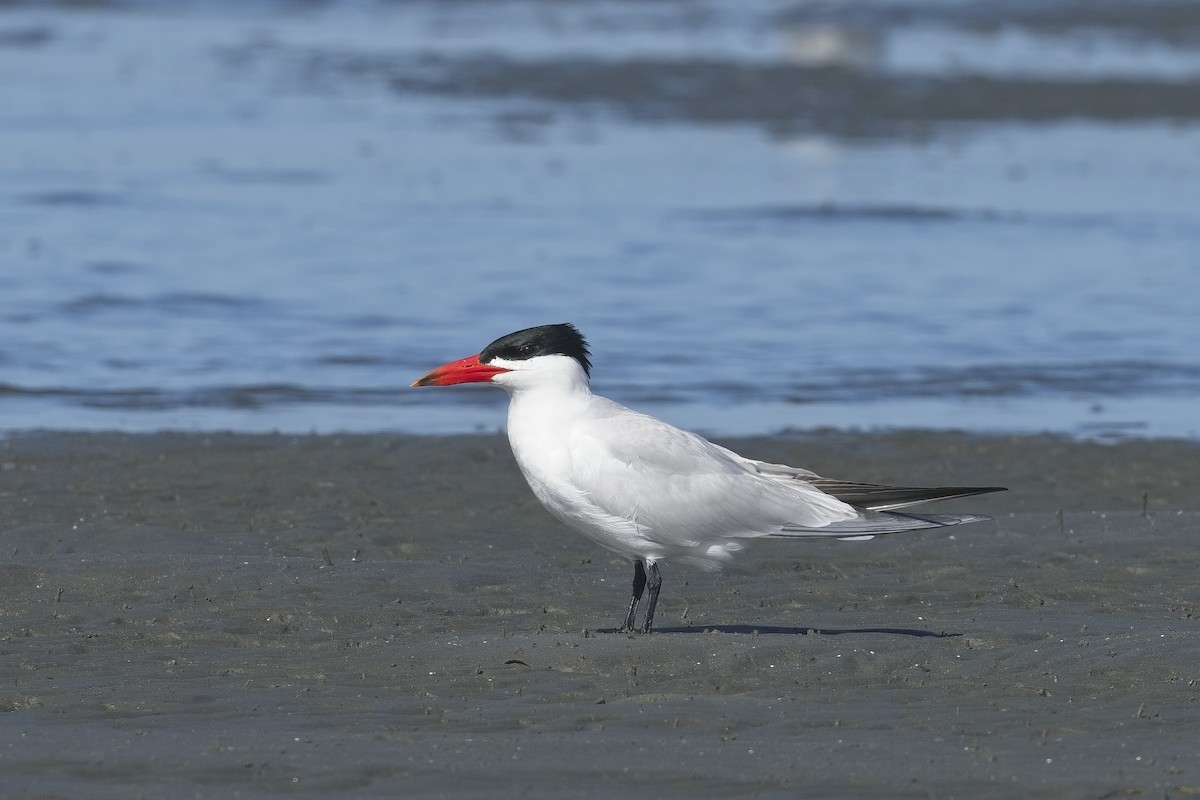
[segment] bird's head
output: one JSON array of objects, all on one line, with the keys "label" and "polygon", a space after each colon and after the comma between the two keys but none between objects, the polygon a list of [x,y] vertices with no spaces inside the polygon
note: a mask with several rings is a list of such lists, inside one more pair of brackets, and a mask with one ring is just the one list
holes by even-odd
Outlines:
[{"label": "bird's head", "polygon": [[539,326],[510,333],[493,341],[479,353],[435,368],[413,382],[412,387],[445,386],[468,383],[493,383],[507,389],[543,382],[552,374],[577,376],[581,370],[586,383],[591,367],[586,340],[572,324],[565,323]]}]

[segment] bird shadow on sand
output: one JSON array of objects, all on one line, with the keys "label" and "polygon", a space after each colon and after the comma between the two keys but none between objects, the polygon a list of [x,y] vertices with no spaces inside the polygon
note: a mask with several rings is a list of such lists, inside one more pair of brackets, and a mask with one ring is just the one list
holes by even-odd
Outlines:
[{"label": "bird shadow on sand", "polygon": [[[834,636],[852,634],[887,635],[918,637],[953,638],[962,636],[962,633],[936,632],[922,629],[886,627],[838,628],[820,628],[805,626],[785,626],[733,624],[729,625],[679,626],[654,627],[653,634],[705,634],[718,633],[760,635],[813,635]],[[599,629],[597,633],[620,633],[616,628]]]}]

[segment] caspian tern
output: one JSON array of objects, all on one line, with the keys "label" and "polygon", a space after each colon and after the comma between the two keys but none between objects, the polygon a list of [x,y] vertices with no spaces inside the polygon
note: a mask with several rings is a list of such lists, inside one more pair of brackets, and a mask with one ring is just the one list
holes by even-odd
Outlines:
[{"label": "caspian tern", "polygon": [[972,514],[924,515],[901,513],[895,510],[934,500],[1003,491],[1003,487],[909,488],[826,479],[804,469],[752,460],[691,433],[592,393],[589,382],[591,367],[586,341],[572,324],[554,324],[524,329],[496,339],[478,354],[439,366],[415,381],[413,387],[491,382],[509,393],[508,436],[515,459],[534,494],[554,516],[602,546],[634,561],[633,595],[621,631],[635,632],[635,616],[645,589],[650,591],[640,632],[650,633],[662,581],[657,563],[670,560],[716,570],[749,540],[764,537],[864,540],[880,534],[944,527],[989,519]]}]

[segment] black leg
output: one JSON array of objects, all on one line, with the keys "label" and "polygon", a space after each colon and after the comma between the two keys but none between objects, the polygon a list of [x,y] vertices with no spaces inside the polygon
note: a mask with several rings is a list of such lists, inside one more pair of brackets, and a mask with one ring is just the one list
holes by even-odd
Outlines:
[{"label": "black leg", "polygon": [[624,625],[620,628],[620,632],[633,632],[635,628],[635,614],[647,583],[647,577],[642,560],[636,560],[633,565],[635,566],[632,590],[632,597],[629,609]]},{"label": "black leg", "polygon": [[651,563],[649,569],[649,577],[648,582],[649,594],[644,622],[641,631],[643,633],[650,633],[662,583],[662,579],[656,563]]}]

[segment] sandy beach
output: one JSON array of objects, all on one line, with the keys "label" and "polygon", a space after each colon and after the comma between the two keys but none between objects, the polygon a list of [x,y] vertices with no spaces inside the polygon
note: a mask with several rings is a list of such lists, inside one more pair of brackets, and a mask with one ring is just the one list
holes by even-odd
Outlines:
[{"label": "sandy beach", "polygon": [[7,798],[301,797],[1186,797],[1200,794],[1200,646],[1196,639],[1200,444],[1168,440],[1097,444],[1052,437],[918,433],[829,433],[724,442],[747,454],[861,480],[1008,485],[1011,492],[943,504],[941,509],[991,513],[995,523],[853,543],[773,542],[752,548],[723,573],[709,574],[666,564],[658,634],[637,637],[613,632],[628,595],[629,566],[558,525],[529,494],[501,437],[23,434],[0,441],[0,571],[5,589],[0,612],[0,794]]}]

